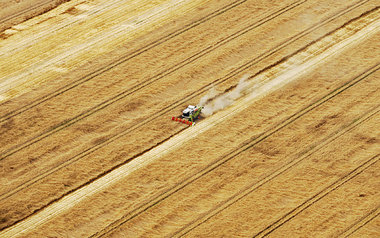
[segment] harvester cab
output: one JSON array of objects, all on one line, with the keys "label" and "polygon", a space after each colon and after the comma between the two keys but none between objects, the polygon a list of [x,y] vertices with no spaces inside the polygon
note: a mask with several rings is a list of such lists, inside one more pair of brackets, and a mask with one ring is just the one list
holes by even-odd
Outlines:
[{"label": "harvester cab", "polygon": [[190,105],[184,110],[183,110],[182,114],[180,117],[180,118],[173,117],[172,120],[179,121],[189,125],[191,125],[195,124],[195,120],[199,118],[201,112],[204,107],[200,106],[196,106]]}]

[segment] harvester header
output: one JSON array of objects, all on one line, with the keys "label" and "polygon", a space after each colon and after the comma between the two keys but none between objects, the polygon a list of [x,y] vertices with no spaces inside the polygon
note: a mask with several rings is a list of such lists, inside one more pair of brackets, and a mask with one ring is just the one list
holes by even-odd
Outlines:
[{"label": "harvester header", "polygon": [[188,125],[193,125],[195,124],[195,120],[199,118],[201,112],[204,107],[200,106],[196,106],[190,105],[184,110],[183,109],[182,115],[178,117],[172,117],[173,122],[174,121],[178,121]]}]

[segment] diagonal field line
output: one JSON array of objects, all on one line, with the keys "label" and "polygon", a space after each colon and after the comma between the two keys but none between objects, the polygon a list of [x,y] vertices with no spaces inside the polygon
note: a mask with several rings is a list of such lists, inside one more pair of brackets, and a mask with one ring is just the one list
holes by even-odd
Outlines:
[{"label": "diagonal field line", "polygon": [[[355,42],[358,42],[369,36],[368,34],[374,34],[378,32],[380,27],[380,21],[378,18],[375,22],[370,25],[359,31],[353,35],[333,46],[329,49],[305,63],[297,67],[295,72],[292,70],[286,72],[278,77],[278,81],[271,82],[271,86],[275,87],[281,84],[282,79],[291,79],[295,77],[302,72],[309,70],[317,65],[327,58],[338,53],[340,51],[341,51],[349,45]],[[175,236],[181,236],[187,233],[196,227],[203,222],[209,219],[232,204],[239,200],[243,197],[247,195],[256,188],[262,184],[260,184],[253,187],[249,187],[242,193],[234,197],[224,204],[210,213],[199,219],[189,224],[184,228],[176,233],[175,232]],[[292,166],[296,163],[300,162],[306,156],[302,156],[301,158],[288,165],[281,170],[274,174],[269,178],[262,183],[264,183],[270,180],[279,174],[283,172]],[[375,114],[379,112],[378,110],[379,104],[374,108]],[[353,126],[362,121],[361,119],[353,124]],[[375,115],[372,112],[370,116]],[[269,86],[263,85],[267,87]]]},{"label": "diagonal field line", "polygon": [[296,79],[313,69],[322,62],[328,58],[333,56],[355,43],[357,43],[375,33],[379,31],[380,20],[377,20],[344,40],[331,47],[327,50],[289,71],[285,71],[282,75],[268,82],[248,96],[240,100],[240,102],[221,112],[198,123],[196,127],[191,127],[166,142],[126,164],[112,171],[104,176],[66,196],[37,213],[1,232],[0,236],[9,237],[14,236],[28,231],[44,223],[75,206],[87,197],[91,196],[123,179],[133,172],[159,158],[172,150],[177,148],[187,141],[194,138],[200,134],[205,132],[226,119],[244,110],[254,102],[268,94],[280,88],[284,85]]},{"label": "diagonal field line", "polygon": [[[50,170],[47,171],[15,188],[0,195],[0,200],[2,200],[33,184],[37,181],[66,166],[109,144],[129,132],[137,129],[146,124],[146,123],[155,118],[150,118],[140,123],[136,124],[117,134],[112,135],[109,139],[95,146],[89,148],[74,156]],[[248,63],[243,65],[232,72],[208,85],[197,93],[190,96],[187,96],[172,104],[164,110],[169,111],[183,102],[208,90],[212,85],[220,83],[247,69],[248,67],[262,59],[272,54],[275,50],[279,50],[285,46],[284,44],[280,44],[263,55],[261,55]],[[120,97],[117,97],[108,102],[99,109],[92,110],[76,118],[72,121],[67,122],[67,124],[63,124],[46,134],[42,134],[42,137],[38,136],[25,145],[14,150],[11,150],[4,155],[0,160],[2,160],[23,148],[41,140],[60,130],[69,126],[76,122],[109,105],[120,99]],[[301,1],[281,9],[244,29],[235,33],[219,42],[211,50],[222,45],[228,41],[235,38],[248,31],[283,13],[283,12],[293,8],[304,2],[305,1]],[[308,33],[312,30],[325,24],[331,20],[331,17],[315,25],[296,37],[298,39]],[[348,12],[359,5],[361,5],[368,1],[361,1],[336,15],[334,18]],[[210,50],[208,49],[199,55],[202,56]],[[190,59],[193,60],[193,56],[188,59]],[[177,70],[176,66],[173,70]],[[183,66],[181,63],[179,67]],[[292,42],[289,41],[285,43]]]},{"label": "diagonal field line", "polygon": [[346,133],[350,131],[365,121],[369,119],[380,112],[379,105],[366,112],[360,119],[355,121],[343,130],[335,134],[331,137],[312,149],[312,150],[298,158],[299,159],[294,160],[257,183],[249,185],[244,188],[238,193],[233,196],[225,202],[214,209],[210,212],[190,223],[187,226],[173,234],[174,237],[181,237],[188,233],[192,230],[216,215],[230,206],[248,195],[252,192],[270,181],[304,160],[317,151],[334,140]]},{"label": "diagonal field line", "polygon": [[115,39],[128,33],[133,34],[133,31],[126,29],[122,24],[135,24],[136,27],[143,27],[144,24],[140,23],[135,23],[139,18],[148,19],[152,21],[160,19],[167,15],[168,11],[176,11],[180,6],[184,5],[186,0],[170,0],[168,3],[158,6],[153,9],[149,9],[137,16],[130,17],[115,27],[111,27],[111,28],[90,38],[84,43],[74,45],[62,52],[56,55],[53,55],[42,62],[37,62],[33,65],[29,65],[27,69],[17,71],[8,76],[7,76],[0,81],[0,94],[4,94],[14,87],[19,87],[27,83],[28,83],[27,77],[37,73],[43,73],[50,66],[55,64],[55,63],[70,59],[76,56],[77,53],[89,50],[105,40]]},{"label": "diagonal field line", "polygon": [[0,116],[0,122],[7,120],[12,117],[22,113],[48,100],[64,93],[78,86],[119,65],[126,61],[139,55],[177,36],[182,34],[195,27],[213,18],[242,4],[249,0],[238,0],[227,5],[209,14],[202,18],[188,24],[184,27],[150,43],[141,48],[134,51],[130,54],[122,56],[111,63],[99,68],[83,77],[79,80],[68,84],[60,88],[56,91],[43,96],[34,101],[15,110]]},{"label": "diagonal field line", "polygon": [[[53,169],[46,172],[21,185],[14,189],[0,195],[0,201],[16,193],[22,189],[30,185],[56,171],[74,162],[87,155],[108,144],[114,141],[122,136],[127,132],[137,129],[147,123],[143,122],[135,125],[119,134],[114,135],[108,140],[96,146],[89,148],[66,161]],[[248,67],[247,65],[243,65],[242,68],[231,74],[226,75],[225,77],[221,78],[219,82],[225,81],[227,79],[247,69]],[[269,53],[259,57],[262,59],[273,53]],[[281,44],[275,48],[277,50],[285,46]],[[188,97],[180,100],[179,103],[189,99]],[[356,4],[355,6],[351,6],[348,10],[344,11],[345,13],[352,8],[357,6]],[[313,26],[312,29],[322,26],[318,24],[317,26]],[[256,62],[260,59],[256,58],[251,62]],[[205,88],[206,89],[211,88],[211,84]],[[322,25],[326,23],[324,20]],[[310,32],[311,28],[306,32]],[[342,14],[343,13],[339,13],[338,16]],[[361,5],[364,2],[360,2]],[[305,32],[301,34],[304,35]],[[0,159],[1,161],[4,157]],[[269,51],[273,52],[274,50]],[[328,21],[330,21],[330,17],[329,19]],[[201,90],[204,92],[205,90]],[[177,105],[177,103],[174,104]],[[198,95],[200,94],[195,94]]]},{"label": "diagonal field line", "polygon": [[257,137],[252,138],[252,140],[236,150],[233,151],[227,155],[222,157],[222,159],[217,160],[206,167],[197,173],[190,176],[183,180],[146,203],[125,215],[120,219],[114,222],[101,231],[91,236],[92,237],[98,237],[110,232],[122,224],[132,219],[170,196],[201,177],[225,163],[239,154],[247,150],[256,144],[259,143],[283,128],[307,113],[329,100],[333,98],[342,92],[355,85],[359,82],[366,78],[370,75],[375,72],[380,68],[378,63],[377,67],[373,67],[359,76],[340,87],[334,90],[320,99],[298,112],[287,119],[266,132]]},{"label": "diagonal field line", "polygon": [[263,237],[268,235],[299,214],[326,196],[331,192],[336,190],[341,186],[357,176],[370,167],[379,161],[380,157],[380,154],[376,154],[378,155],[373,156],[369,159],[353,170],[324,189],[297,207],[292,210],[284,216],[254,236],[255,237]]},{"label": "diagonal field line", "polygon": [[[173,66],[173,67],[158,74],[148,80],[136,85],[129,89],[118,94],[70,119],[64,121],[50,128],[36,136],[19,145],[14,146],[4,152],[0,159],[1,160],[33,144],[38,142],[47,137],[76,123],[124,98],[141,89],[148,86],[163,77],[196,60],[217,48],[234,39],[244,33],[246,29],[241,30],[235,33],[218,42],[216,45],[208,47],[203,51],[195,54]],[[306,0],[301,1],[297,1],[296,4],[292,4],[275,12],[270,14],[269,17],[265,17],[248,27],[252,30],[277,16],[305,2]],[[130,58],[130,55],[125,59],[119,60],[103,69],[93,75],[92,74],[88,77],[82,78],[85,82],[100,74],[105,72],[114,67],[121,64]],[[0,118],[0,123],[7,120],[11,117],[23,112],[23,110],[14,115],[7,116],[4,118]],[[50,95],[53,97],[65,92],[78,84],[76,82],[75,85],[71,86],[58,94]],[[80,82],[78,83],[83,83],[81,78]],[[43,102],[49,99],[44,99]]]},{"label": "diagonal field line", "polygon": [[365,216],[341,234],[340,233],[339,237],[349,237],[353,235],[359,230],[373,220],[379,216],[380,216],[380,206],[377,206],[376,208],[371,211]]},{"label": "diagonal field line", "polygon": [[14,14],[6,16],[5,17],[0,19],[0,24],[2,24],[7,21],[12,19],[18,17],[23,14],[36,9],[46,4],[51,2],[50,0],[46,0],[48,1],[41,2],[37,4],[35,4],[29,8],[27,8],[21,11],[19,11]]}]

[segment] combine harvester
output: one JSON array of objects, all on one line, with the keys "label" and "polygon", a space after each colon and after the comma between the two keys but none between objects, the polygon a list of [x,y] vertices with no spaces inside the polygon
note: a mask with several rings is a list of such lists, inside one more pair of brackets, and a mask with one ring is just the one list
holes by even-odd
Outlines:
[{"label": "combine harvester", "polygon": [[194,121],[199,118],[201,112],[204,107],[198,106],[189,105],[183,112],[181,116],[179,117],[172,117],[173,122],[174,121],[178,121],[191,126],[195,124],[195,122]]}]

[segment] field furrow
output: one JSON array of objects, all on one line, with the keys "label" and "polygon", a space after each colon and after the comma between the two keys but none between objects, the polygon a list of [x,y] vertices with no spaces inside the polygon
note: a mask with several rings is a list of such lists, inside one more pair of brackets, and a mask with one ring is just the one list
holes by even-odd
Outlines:
[{"label": "field furrow", "polygon": [[[0,132],[0,237],[7,237],[234,237],[262,237],[359,236],[378,237],[379,181],[380,40],[380,6],[377,0],[318,1],[212,0],[160,0],[64,1],[20,0],[0,3]],[[192,126],[174,121],[188,105],[203,106],[201,116]]]}]

